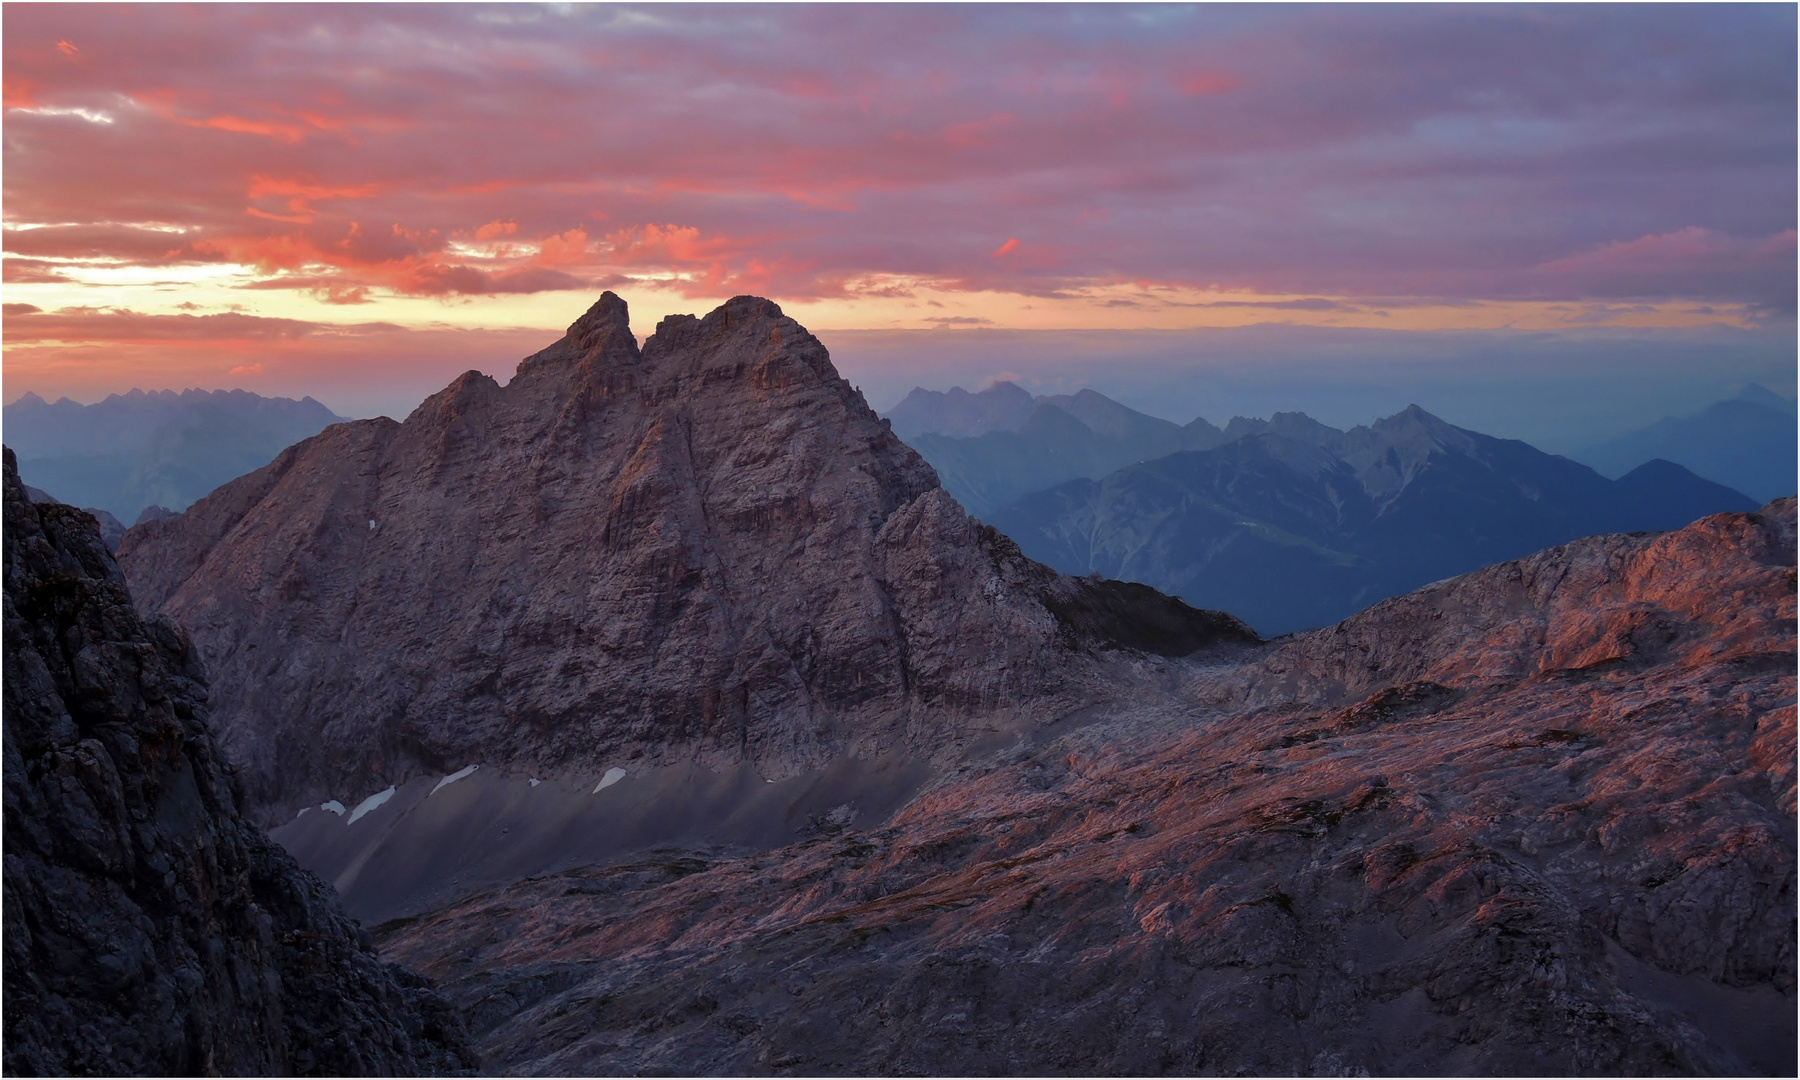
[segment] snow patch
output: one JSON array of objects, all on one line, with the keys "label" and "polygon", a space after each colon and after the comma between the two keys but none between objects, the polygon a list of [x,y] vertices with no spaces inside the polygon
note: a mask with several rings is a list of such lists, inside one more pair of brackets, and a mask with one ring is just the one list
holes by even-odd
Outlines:
[{"label": "snow patch", "polygon": [[342,803],[334,799],[320,804],[319,809],[333,813],[341,817],[346,813],[346,809]]},{"label": "snow patch", "polygon": [[390,787],[366,798],[352,811],[346,824],[352,824],[387,801],[394,795],[396,790],[394,786]]},{"label": "snow patch", "polygon": [[441,778],[429,795],[446,786],[471,775],[479,768],[479,764],[472,764],[462,769]]},{"label": "snow patch", "polygon": [[529,781],[530,786],[535,788],[537,786],[542,782],[536,778],[531,778]]},{"label": "snow patch", "polygon": [[377,529],[377,522],[372,519],[368,521],[368,527],[371,532]]},{"label": "snow patch", "polygon": [[296,815],[296,819],[301,816],[308,812],[312,807],[302,807]]},{"label": "snow patch", "polygon": [[613,767],[608,769],[592,793],[597,793],[602,790],[617,783],[627,775],[627,770],[620,767]]}]

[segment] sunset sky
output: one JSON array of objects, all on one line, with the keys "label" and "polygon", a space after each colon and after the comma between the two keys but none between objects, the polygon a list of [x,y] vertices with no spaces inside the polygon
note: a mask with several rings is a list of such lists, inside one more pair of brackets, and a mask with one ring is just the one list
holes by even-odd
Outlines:
[{"label": "sunset sky", "polygon": [[609,288],[628,299],[640,335],[667,312],[700,312],[739,292],[768,295],[817,333],[883,408],[915,381],[940,387],[1000,375],[1067,386],[1150,362],[1167,387],[1189,357],[1197,370],[1301,362],[1306,348],[1443,365],[1493,364],[1515,337],[1552,372],[1591,362],[1596,377],[1655,369],[1724,389],[1753,377],[1793,392],[1796,180],[1796,17],[1793,5],[1532,7],[494,6],[116,6],[7,4],[4,9],[4,394],[92,399],[134,387],[232,386],[317,397],[346,414],[401,410],[468,366],[505,376]]}]

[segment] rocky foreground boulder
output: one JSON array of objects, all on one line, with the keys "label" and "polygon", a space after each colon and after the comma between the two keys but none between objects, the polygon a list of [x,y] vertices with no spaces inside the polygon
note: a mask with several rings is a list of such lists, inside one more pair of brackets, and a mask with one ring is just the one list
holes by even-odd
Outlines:
[{"label": "rocky foreground boulder", "polygon": [[1795,507],[1790,498],[1754,514],[1721,514],[1667,535],[1598,536],[1436,585],[1235,661],[1193,664],[1184,713],[1122,709],[1070,733],[973,757],[887,820],[866,828],[824,826],[782,849],[757,853],[690,845],[530,878],[376,930],[386,953],[431,973],[465,1010],[489,1069],[530,1074],[935,1075],[1793,1075],[1795,1067]]},{"label": "rocky foreground boulder", "polygon": [[474,1066],[456,1014],[417,976],[378,958],[368,935],[344,915],[330,889],[240,815],[235,779],[208,730],[204,672],[182,630],[168,619],[141,620],[92,516],[65,504],[30,502],[8,448],[4,460],[4,1069],[8,1075],[401,1075],[462,1072]]},{"label": "rocky foreground boulder", "polygon": [[411,779],[470,765],[562,772],[692,761],[711,767],[744,764],[777,781],[840,757],[894,749],[941,757],[988,731],[1121,692],[1095,645],[1171,654],[1255,637],[1232,617],[1198,612],[1149,590],[1060,576],[1022,557],[1013,543],[969,517],[835,370],[822,344],[768,300],[740,296],[704,317],[669,316],[639,350],[623,301],[608,292],[555,344],[522,362],[507,385],[469,371],[398,424],[386,418],[332,426],[175,516],[133,527],[119,553],[140,604],[186,625],[212,677],[214,719],[254,803],[274,821],[331,798],[353,801]]}]

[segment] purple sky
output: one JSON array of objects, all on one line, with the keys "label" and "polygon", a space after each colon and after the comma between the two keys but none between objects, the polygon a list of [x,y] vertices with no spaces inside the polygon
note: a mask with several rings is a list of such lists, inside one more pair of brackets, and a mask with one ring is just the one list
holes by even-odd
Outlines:
[{"label": "purple sky", "polygon": [[[641,332],[671,310],[702,310],[739,291],[770,295],[832,343],[831,329],[1185,330],[1261,325],[1434,334],[1619,332],[1618,341],[1751,333],[1792,342],[1795,287],[1796,15],[1792,5],[947,7],[110,6],[9,4],[4,8],[6,388],[9,400],[28,390],[88,399],[132,386],[231,385],[316,396],[345,410],[425,392],[468,365],[500,373],[610,287],[630,300]],[[889,350],[881,378],[939,371],[927,358]]]}]

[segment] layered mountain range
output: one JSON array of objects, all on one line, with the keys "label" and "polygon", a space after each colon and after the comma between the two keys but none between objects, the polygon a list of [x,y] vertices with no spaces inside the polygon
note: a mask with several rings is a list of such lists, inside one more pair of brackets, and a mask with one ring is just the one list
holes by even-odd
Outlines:
[{"label": "layered mountain range", "polygon": [[[610,293],[505,384],[471,371],[405,420],[337,424],[174,516],[130,529],[119,554],[140,606],[185,624],[213,682],[212,716],[253,811],[368,922],[385,955],[433,976],[467,1021],[487,1071],[517,1073],[1788,1073],[1794,1068],[1795,530],[1792,499],[1655,534],[1595,536],[1389,598],[1338,624],[1268,643],[1231,616],[1192,608],[1143,585],[1058,574],[970,516],[835,371],[823,346],[768,301],[741,296],[704,317],[670,316],[641,347]],[[1369,428],[1340,433],[1289,415],[1162,461],[1215,460],[1223,494],[1284,525],[1283,544],[1320,520],[1403,533],[1439,527],[1412,507],[1466,506],[1469,528],[1440,542],[1528,538],[1534,506],[1568,507],[1630,486],[1411,411]]]},{"label": "layered mountain range", "polygon": [[104,510],[120,521],[134,524],[147,509],[180,510],[223,483],[268,463],[281,449],[343,419],[313,399],[266,398],[245,390],[191,390],[118,393],[87,406],[64,397],[52,403],[31,392],[3,408],[6,441],[16,452],[23,479],[64,502]]},{"label": "layered mountain range", "polygon": [[181,627],[163,618],[141,620],[92,516],[68,506],[29,500],[9,448],[4,454],[5,1070],[8,1075],[399,1075],[467,1071],[473,1064],[456,1014],[416,975],[380,960],[367,933],[345,915],[332,890],[240,815],[238,783],[209,731],[204,674]]},{"label": "layered mountain range", "polygon": [[639,350],[623,301],[607,293],[555,344],[522,362],[507,386],[472,371],[423,403],[403,424],[384,419],[336,425],[173,517],[132,528],[119,553],[140,603],[186,624],[213,679],[213,717],[258,806],[286,808],[369,792],[475,762],[541,770],[601,770],[691,760],[714,766],[745,764],[778,781],[842,756],[901,748],[927,757],[994,728],[1089,702],[1105,659],[1089,647],[1116,639],[1168,652],[1251,636],[1232,618],[1198,613],[1149,591],[1060,576],[1020,556],[1012,543],[969,517],[833,368],[822,345],[771,302],[741,296],[703,318],[669,316]]},{"label": "layered mountain range", "polygon": [[1276,414],[1270,421],[1233,419],[1223,444],[1209,451],[1178,453],[1127,467],[1097,480],[1078,479],[1022,498],[988,517],[1029,555],[1067,573],[1090,573],[1142,582],[1198,605],[1233,611],[1265,635],[1329,624],[1373,603],[1421,585],[1585,535],[1674,528],[1711,512],[1754,509],[1750,499],[1667,462],[1652,461],[1614,482],[1567,458],[1455,427],[1414,406],[1371,425],[1341,432],[1296,413]]}]

